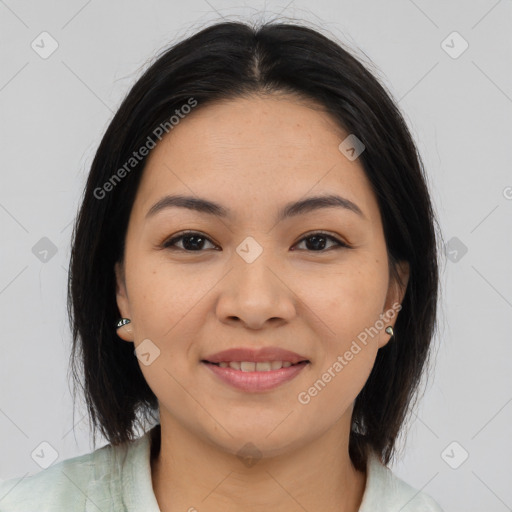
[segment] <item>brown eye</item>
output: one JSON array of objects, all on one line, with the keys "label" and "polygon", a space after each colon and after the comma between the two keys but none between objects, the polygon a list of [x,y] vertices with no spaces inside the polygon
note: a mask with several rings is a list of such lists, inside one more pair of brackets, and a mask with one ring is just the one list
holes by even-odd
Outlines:
[{"label": "brown eye", "polygon": [[[206,244],[210,243],[214,249],[218,247],[207,237],[200,232],[189,231],[173,237],[162,244],[162,247],[171,250],[179,250],[189,252],[202,252]],[[306,251],[313,252],[326,252],[331,249],[342,248],[350,248],[350,246],[333,236],[323,232],[315,232],[301,239],[298,243],[306,242]],[[328,246],[329,242],[335,245]]]},{"label": "brown eye", "polygon": [[[183,250],[189,252],[200,252],[204,247],[205,243],[210,243],[215,247],[211,240],[202,234],[198,232],[192,232],[181,233],[183,234],[174,237],[163,243],[163,247],[167,249],[176,250]],[[180,247],[176,245],[179,241],[183,245]]]},{"label": "brown eye", "polygon": [[324,249],[329,241],[334,242],[334,246],[331,246],[331,248],[338,248],[342,247],[349,248],[349,246],[335,237],[326,233],[320,232],[315,232],[301,239],[300,243],[306,240],[306,246],[308,250],[315,252],[326,252]]}]

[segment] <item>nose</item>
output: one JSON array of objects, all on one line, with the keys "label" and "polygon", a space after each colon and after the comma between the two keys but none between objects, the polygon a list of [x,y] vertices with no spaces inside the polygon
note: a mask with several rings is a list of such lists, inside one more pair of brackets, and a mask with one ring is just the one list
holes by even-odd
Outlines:
[{"label": "nose", "polygon": [[266,251],[264,251],[256,260],[249,263],[237,254],[233,256],[234,266],[222,282],[216,307],[216,315],[223,323],[236,323],[240,322],[250,329],[262,329],[267,322],[276,324],[284,324],[291,321],[296,315],[297,298],[290,286],[289,280],[274,259],[266,258]]}]

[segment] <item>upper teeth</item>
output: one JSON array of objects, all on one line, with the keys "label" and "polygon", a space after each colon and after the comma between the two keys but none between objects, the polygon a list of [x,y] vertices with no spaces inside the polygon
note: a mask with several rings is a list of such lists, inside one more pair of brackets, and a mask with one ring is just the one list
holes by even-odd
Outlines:
[{"label": "upper teeth", "polygon": [[239,370],[246,372],[257,371],[264,371],[277,370],[283,367],[288,367],[292,365],[292,363],[288,361],[279,361],[257,362],[234,362],[220,362],[218,366],[225,368],[229,367],[234,369]]}]

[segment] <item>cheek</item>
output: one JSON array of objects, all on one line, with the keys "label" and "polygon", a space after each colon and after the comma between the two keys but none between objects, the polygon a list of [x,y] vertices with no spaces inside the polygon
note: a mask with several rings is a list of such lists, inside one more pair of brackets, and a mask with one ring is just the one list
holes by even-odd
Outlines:
[{"label": "cheek", "polygon": [[[329,425],[338,420],[353,404],[368,379],[374,364],[376,352],[372,347],[361,346],[361,350],[352,356],[352,360],[341,359],[345,362],[340,362],[338,355],[330,360],[314,375],[308,387],[302,390],[298,398],[301,409],[307,418],[318,423]],[[340,352],[339,356],[343,358],[343,352]]]},{"label": "cheek", "polygon": [[306,299],[308,308],[320,319],[328,339],[333,341],[341,349],[347,341],[350,346],[350,340],[369,327],[374,325],[380,314],[386,297],[388,284],[387,275],[387,268],[379,261],[375,259],[354,258],[354,261],[332,272],[320,279],[309,279],[298,293]]},{"label": "cheek", "polygon": [[[341,407],[346,406],[354,400],[368,378],[374,363],[378,348],[378,340],[383,330],[377,327],[383,327],[379,321],[387,291],[387,269],[374,258],[365,262],[360,260],[352,265],[344,267],[342,271],[334,273],[321,283],[311,279],[304,297],[308,297],[307,307],[314,313],[310,316],[320,319],[318,330],[322,346],[319,352],[318,368],[313,378],[321,380],[319,387],[328,382],[322,392],[325,400],[337,400]],[[341,405],[340,400],[346,402]]]},{"label": "cheek", "polygon": [[[197,279],[197,271],[193,277],[192,272],[178,271],[176,267],[146,260],[143,264],[141,258],[138,264],[131,267],[130,272],[131,279],[129,283],[130,301],[135,322],[135,345],[139,353],[149,352],[151,360],[147,365],[139,357],[139,365],[146,381],[159,400],[172,400],[176,407],[186,402],[187,396],[180,384],[188,380],[190,369],[187,362],[192,345],[191,340],[196,339],[191,330],[194,325],[196,330],[204,320],[205,313],[202,300],[215,283],[205,275],[203,279]],[[193,386],[187,384],[188,391],[194,393]]]},{"label": "cheek", "polygon": [[207,274],[201,274],[201,279],[198,279],[199,270],[192,271],[180,269],[176,266],[147,262],[136,266],[131,269],[131,279],[128,284],[130,295],[130,302],[137,325],[137,337],[153,337],[157,339],[164,338],[166,333],[173,332],[180,327],[180,321],[193,315],[198,305],[215,283],[214,277]]},{"label": "cheek", "polygon": [[372,370],[378,350],[378,331],[373,330],[381,312],[386,290],[378,273],[369,269],[366,274],[362,272],[345,273],[330,280],[329,288],[321,291],[310,288],[310,301],[307,306],[314,312],[314,316],[322,320],[318,324],[319,349],[316,367],[308,383],[309,387],[302,390],[303,403],[309,400],[304,413],[313,418],[323,414],[325,423],[335,421],[352,404],[364,386]]}]

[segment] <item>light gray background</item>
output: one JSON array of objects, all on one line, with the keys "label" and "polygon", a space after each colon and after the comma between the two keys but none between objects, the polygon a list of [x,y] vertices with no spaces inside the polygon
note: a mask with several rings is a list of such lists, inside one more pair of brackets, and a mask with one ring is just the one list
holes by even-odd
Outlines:
[{"label": "light gray background", "polygon": [[[512,510],[511,432],[512,414],[512,271],[512,187],[511,154],[512,72],[512,1],[350,1],[316,0],[313,6],[306,1],[246,3],[220,0],[158,1],[32,1],[0,0],[0,142],[1,146],[0,201],[1,250],[0,271],[1,356],[0,361],[0,479],[41,471],[30,455],[46,440],[58,453],[58,461],[91,451],[85,408],[77,406],[74,417],[67,372],[70,339],[65,306],[66,281],[72,223],[95,148],[121,100],[152,57],[165,46],[220,18],[260,20],[274,17],[303,19],[322,27],[350,46],[363,60],[371,59],[405,114],[427,167],[432,195],[448,249],[442,271],[440,334],[436,339],[437,360],[424,397],[414,413],[402,459],[391,466],[397,475],[433,496],[447,512],[496,511]],[[58,43],[58,49],[45,60],[31,48],[32,41],[48,50],[51,42],[39,35],[46,30]],[[45,236],[56,246],[57,254],[39,252]],[[455,58],[465,44],[453,31],[457,31],[470,46]]]}]

